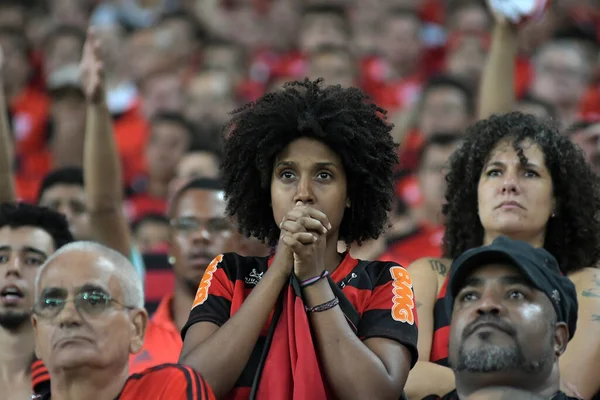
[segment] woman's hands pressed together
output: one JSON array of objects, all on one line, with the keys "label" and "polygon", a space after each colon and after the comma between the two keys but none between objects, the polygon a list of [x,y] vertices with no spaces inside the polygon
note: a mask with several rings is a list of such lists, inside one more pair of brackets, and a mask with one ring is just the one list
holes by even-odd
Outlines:
[{"label": "woman's hands pressed together", "polygon": [[302,281],[320,275],[325,269],[324,260],[326,244],[326,236],[331,227],[326,215],[322,212],[310,206],[298,201],[293,209],[287,213],[280,225],[281,233],[281,237],[280,242],[293,251],[293,273]]}]

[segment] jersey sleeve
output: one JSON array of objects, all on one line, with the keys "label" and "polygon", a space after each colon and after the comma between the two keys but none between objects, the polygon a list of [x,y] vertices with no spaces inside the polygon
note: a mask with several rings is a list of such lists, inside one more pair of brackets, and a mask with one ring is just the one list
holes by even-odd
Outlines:
[{"label": "jersey sleeve", "polygon": [[227,254],[217,256],[208,266],[199,285],[188,320],[182,330],[182,338],[185,339],[186,331],[193,325],[200,322],[211,322],[219,326],[221,326],[229,319],[234,288],[234,278],[232,278],[235,268],[234,262]]},{"label": "jersey sleeve", "polygon": [[406,269],[394,263],[383,263],[383,267],[376,280],[370,296],[363,311],[358,328],[358,335],[363,340],[375,337],[382,337],[397,341],[407,347],[412,357],[411,368],[415,364],[418,358],[417,343],[418,334],[417,327],[417,318],[415,302],[411,279]]}]

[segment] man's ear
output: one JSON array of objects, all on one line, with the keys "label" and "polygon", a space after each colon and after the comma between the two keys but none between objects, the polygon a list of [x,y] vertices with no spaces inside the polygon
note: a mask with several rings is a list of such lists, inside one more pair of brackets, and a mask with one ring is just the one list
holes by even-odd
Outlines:
[{"label": "man's ear", "polygon": [[131,355],[137,353],[142,349],[143,345],[148,322],[149,317],[146,310],[142,309],[136,309],[131,311],[130,310],[131,326],[130,351]]},{"label": "man's ear", "polygon": [[557,358],[561,356],[565,352],[569,338],[569,333],[567,324],[564,322],[557,322],[554,326],[554,353]]}]

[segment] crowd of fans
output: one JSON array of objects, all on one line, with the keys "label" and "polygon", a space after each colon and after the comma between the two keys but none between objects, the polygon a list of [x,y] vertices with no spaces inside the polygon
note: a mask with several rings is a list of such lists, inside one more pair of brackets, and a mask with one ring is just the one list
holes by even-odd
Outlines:
[{"label": "crowd of fans", "polygon": [[[0,357],[0,390],[11,400],[38,396],[43,399],[214,398],[340,398],[407,399],[528,398],[525,392],[556,399],[600,397],[600,276],[595,269],[600,257],[600,8],[594,0],[551,0],[539,19],[518,25],[483,0],[1,0],[0,13],[0,348],[10,350]],[[502,332],[517,344],[509,351],[491,346],[487,329]]]}]

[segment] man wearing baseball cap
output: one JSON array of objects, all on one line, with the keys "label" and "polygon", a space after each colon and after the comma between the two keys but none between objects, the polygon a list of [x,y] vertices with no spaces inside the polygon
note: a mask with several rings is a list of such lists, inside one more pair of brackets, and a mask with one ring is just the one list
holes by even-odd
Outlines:
[{"label": "man wearing baseball cap", "polygon": [[578,307],[575,288],[569,279],[561,274],[558,264],[554,257],[544,249],[534,248],[523,242],[500,237],[488,245],[469,250],[456,259],[452,265],[446,294],[451,318],[449,349],[449,361],[455,373],[456,390],[445,395],[442,400],[466,400],[482,390],[498,387],[514,388],[548,399],[559,400],[574,399],[561,392],[558,360],[575,332]]}]

